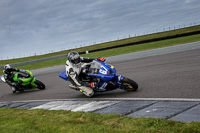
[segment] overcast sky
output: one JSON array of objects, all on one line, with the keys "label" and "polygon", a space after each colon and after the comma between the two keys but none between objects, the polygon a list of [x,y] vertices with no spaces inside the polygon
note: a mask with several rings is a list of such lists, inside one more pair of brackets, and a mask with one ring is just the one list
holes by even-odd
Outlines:
[{"label": "overcast sky", "polygon": [[31,56],[35,54],[45,54],[54,51],[59,51],[62,49],[68,49],[82,46],[91,45],[95,42],[100,43],[106,41],[121,39],[129,36],[142,35],[144,34],[163,31],[163,29],[172,29],[181,27],[200,24],[200,0],[0,0],[0,59],[15,58],[27,56]]}]

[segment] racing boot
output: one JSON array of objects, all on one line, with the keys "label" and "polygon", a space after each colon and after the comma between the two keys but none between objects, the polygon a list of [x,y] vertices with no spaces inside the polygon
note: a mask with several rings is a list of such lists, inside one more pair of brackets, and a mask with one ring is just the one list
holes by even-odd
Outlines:
[{"label": "racing boot", "polygon": [[92,97],[94,94],[94,90],[90,87],[85,86],[81,86],[80,88],[79,86],[80,92],[81,92],[85,95],[89,97]]},{"label": "racing boot", "polygon": [[80,90],[78,86],[73,86],[75,85],[71,84],[68,86],[72,89],[76,90]]},{"label": "racing boot", "polygon": [[15,93],[16,93],[17,89],[15,88],[17,87],[11,86],[12,92]]}]

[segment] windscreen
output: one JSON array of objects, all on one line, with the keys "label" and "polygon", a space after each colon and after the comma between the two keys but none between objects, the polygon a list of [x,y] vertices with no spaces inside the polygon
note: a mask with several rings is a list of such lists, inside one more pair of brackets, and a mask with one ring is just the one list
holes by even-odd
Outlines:
[{"label": "windscreen", "polygon": [[102,64],[94,60],[91,64],[90,68],[89,69],[89,74],[98,74],[100,68]]}]

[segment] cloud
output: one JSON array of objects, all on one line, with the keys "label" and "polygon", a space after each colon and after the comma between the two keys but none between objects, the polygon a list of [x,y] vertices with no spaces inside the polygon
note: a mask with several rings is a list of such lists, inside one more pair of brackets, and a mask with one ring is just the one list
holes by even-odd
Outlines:
[{"label": "cloud", "polygon": [[144,32],[152,32],[156,30],[161,30],[165,27],[174,26],[196,21],[199,21],[199,17],[200,8],[198,0],[188,1],[190,0],[172,0],[160,1],[144,0],[138,1],[128,0],[124,1],[118,0],[101,0],[97,1],[91,0],[61,0],[57,1],[53,0],[36,0],[32,1],[22,0],[19,1],[7,0],[5,1],[0,1],[0,48],[0,56],[4,57],[11,56],[19,56],[19,53],[24,53],[26,56],[34,53],[46,53],[46,51],[56,51],[62,48],[73,48],[82,45],[90,45],[94,42],[100,43],[99,42],[112,40],[130,35],[139,34],[144,34]]},{"label": "cloud", "polygon": [[191,2],[191,0],[187,0],[184,2],[189,3]]}]

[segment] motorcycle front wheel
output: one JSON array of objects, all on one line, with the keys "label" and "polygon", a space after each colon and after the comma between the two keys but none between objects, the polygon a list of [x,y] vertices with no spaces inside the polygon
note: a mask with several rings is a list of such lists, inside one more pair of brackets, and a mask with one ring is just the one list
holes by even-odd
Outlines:
[{"label": "motorcycle front wheel", "polygon": [[45,89],[45,84],[38,80],[35,80],[35,84],[36,84],[38,89],[43,90]]},{"label": "motorcycle front wheel", "polygon": [[136,91],[138,88],[138,84],[134,81],[128,78],[124,77],[120,82],[124,87],[125,88],[121,88],[127,91]]}]

